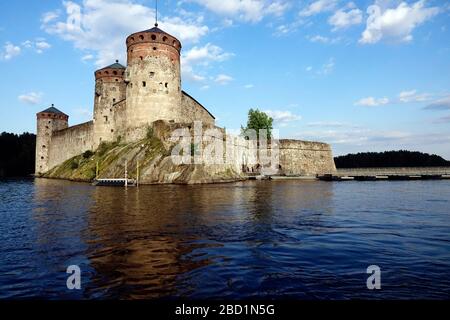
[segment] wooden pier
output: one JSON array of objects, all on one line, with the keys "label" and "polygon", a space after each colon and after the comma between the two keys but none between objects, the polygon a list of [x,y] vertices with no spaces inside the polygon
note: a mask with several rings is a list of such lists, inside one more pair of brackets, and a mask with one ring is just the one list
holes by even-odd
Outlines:
[{"label": "wooden pier", "polygon": [[421,180],[435,180],[450,179],[450,167],[420,167],[416,168],[368,168],[346,169],[338,169],[335,173],[329,174],[319,175],[318,178],[324,181],[398,181]]},{"label": "wooden pier", "polygon": [[93,182],[94,187],[95,186],[117,186],[121,187],[136,186],[136,181],[132,179],[98,179]]}]

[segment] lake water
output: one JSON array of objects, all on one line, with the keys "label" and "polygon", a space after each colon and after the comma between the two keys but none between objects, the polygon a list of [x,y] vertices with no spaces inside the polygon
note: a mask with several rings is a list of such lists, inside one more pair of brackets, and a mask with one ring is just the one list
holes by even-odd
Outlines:
[{"label": "lake water", "polygon": [[[181,298],[238,299],[242,298],[309,299],[417,299],[421,298],[450,299],[450,181],[371,182],[257,181],[217,185],[187,186],[143,186],[139,188],[121,188],[95,187],[85,184],[53,180],[38,179],[0,182],[0,298],[90,299]],[[81,269],[81,290],[69,291],[66,286],[66,267],[77,264]],[[381,269],[381,290],[371,291],[366,288],[366,270],[369,265],[378,265]]]}]

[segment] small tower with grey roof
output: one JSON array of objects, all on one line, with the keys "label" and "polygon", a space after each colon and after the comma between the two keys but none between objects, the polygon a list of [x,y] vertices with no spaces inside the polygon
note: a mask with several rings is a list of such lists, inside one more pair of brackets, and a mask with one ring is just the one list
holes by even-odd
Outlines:
[{"label": "small tower with grey roof", "polygon": [[51,107],[41,112],[37,113],[37,128],[36,151],[35,173],[37,174],[47,172],[50,168],[48,167],[49,159],[49,150],[51,147],[51,143],[53,132],[68,128],[68,122],[69,116],[59,110],[52,104]]},{"label": "small tower with grey roof", "polygon": [[94,133],[95,141],[93,141],[93,146],[97,147],[101,142],[114,140],[115,132],[115,124],[113,118],[115,105],[126,98],[126,85],[124,81],[125,67],[117,61],[113,64],[95,72],[95,84],[94,107]]}]

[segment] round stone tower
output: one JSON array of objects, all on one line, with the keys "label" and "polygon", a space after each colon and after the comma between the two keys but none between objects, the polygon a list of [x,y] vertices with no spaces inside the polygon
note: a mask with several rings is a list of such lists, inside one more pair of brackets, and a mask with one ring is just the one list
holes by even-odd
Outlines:
[{"label": "round stone tower", "polygon": [[35,173],[38,174],[47,172],[50,168],[48,167],[49,157],[49,150],[51,145],[51,141],[53,132],[58,131],[64,129],[68,127],[68,122],[69,116],[65,114],[56,108],[52,103],[51,107],[41,112],[37,113],[37,129],[36,146],[36,150]]},{"label": "round stone tower", "polygon": [[127,127],[130,129],[145,126],[157,120],[162,120],[179,122],[183,122],[181,111],[181,94],[180,58],[181,44],[179,40],[158,28],[156,23],[154,28],[132,34],[126,39],[127,49],[128,65],[125,78],[127,84],[126,100],[127,98]]},{"label": "round stone tower", "polygon": [[124,81],[125,67],[116,60],[116,63],[96,71],[95,74],[95,86],[94,109],[94,149],[103,141],[112,141],[114,136],[115,125],[113,116],[115,104],[125,99],[126,95],[126,85]]}]

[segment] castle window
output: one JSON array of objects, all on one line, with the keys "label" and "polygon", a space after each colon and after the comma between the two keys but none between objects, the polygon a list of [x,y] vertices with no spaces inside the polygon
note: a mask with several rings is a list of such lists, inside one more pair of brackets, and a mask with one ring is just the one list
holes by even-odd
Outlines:
[{"label": "castle window", "polygon": [[155,72],[150,72],[150,77],[153,78],[155,74]]},{"label": "castle window", "polygon": [[142,83],[143,88],[144,87],[146,87],[146,82],[144,80]]},{"label": "castle window", "polygon": [[108,121],[108,117],[106,116],[104,116],[105,123],[109,122]]},{"label": "castle window", "polygon": [[44,127],[47,129],[49,129],[49,126]]},{"label": "castle window", "polygon": [[46,148],[46,145],[43,145],[42,148]]},{"label": "castle window", "polygon": [[116,75],[117,75],[117,71],[114,71],[113,74]]},{"label": "castle window", "polygon": [[156,35],[152,35],[151,38],[152,40],[156,40]]},{"label": "castle window", "polygon": [[164,43],[165,42],[166,42],[168,38],[165,36],[163,38]]},{"label": "castle window", "polygon": [[118,79],[115,79],[116,82],[118,82]]},{"label": "castle window", "polygon": [[140,40],[144,40],[144,36],[142,35],[139,36]]},{"label": "castle window", "polygon": [[143,56],[140,56],[140,60],[142,61],[143,60]]},{"label": "castle window", "polygon": [[111,133],[115,132],[114,131],[114,129],[111,129]]},{"label": "castle window", "polygon": [[165,88],[168,88],[168,83],[166,82],[165,84]]},{"label": "castle window", "polygon": [[113,103],[117,102],[116,101],[115,97],[113,100]]},{"label": "castle window", "polygon": [[153,47],[153,50],[157,50],[157,48],[155,47]]},{"label": "castle window", "polygon": [[130,88],[134,87],[133,86],[132,82],[131,84],[130,82]]},{"label": "castle window", "polygon": [[45,159],[43,158],[45,157],[41,156],[41,160]]}]

